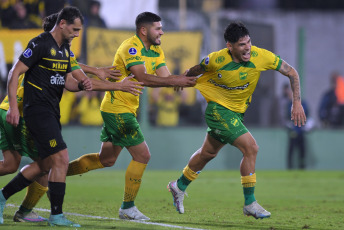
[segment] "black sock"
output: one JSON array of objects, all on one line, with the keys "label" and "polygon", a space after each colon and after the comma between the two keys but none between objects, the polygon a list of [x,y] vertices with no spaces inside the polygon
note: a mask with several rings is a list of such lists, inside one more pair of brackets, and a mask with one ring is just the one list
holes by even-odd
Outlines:
[{"label": "black sock", "polygon": [[19,172],[2,190],[3,195],[6,200],[11,196],[16,193],[20,191],[31,184],[33,182],[31,181],[30,181],[23,176],[21,172]]},{"label": "black sock", "polygon": [[62,207],[65,193],[66,185],[65,183],[61,182],[50,182],[49,180],[48,184],[50,196],[51,208],[51,215],[63,214],[62,213]]}]

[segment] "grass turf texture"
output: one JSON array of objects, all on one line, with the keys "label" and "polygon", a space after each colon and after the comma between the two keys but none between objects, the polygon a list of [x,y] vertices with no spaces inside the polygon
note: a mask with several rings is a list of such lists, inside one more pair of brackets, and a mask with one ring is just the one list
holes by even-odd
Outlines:
[{"label": "grass turf texture", "polygon": [[[191,184],[187,190],[189,196],[184,199],[185,214],[178,214],[172,204],[172,197],[166,187],[168,182],[179,177],[182,171],[153,171],[147,170],[144,175],[141,188],[135,203],[141,212],[151,218],[151,222],[169,225],[203,229],[298,229],[344,229],[344,171],[257,171],[257,183],[255,195],[259,203],[272,214],[271,218],[261,220],[257,220],[252,217],[247,217],[242,214],[243,194],[238,171],[203,171],[197,180]],[[70,219],[80,224],[85,229],[178,229],[171,227],[166,227],[158,225],[149,225],[128,221],[118,220],[118,210],[121,205],[124,187],[124,171],[98,170],[79,176],[68,177],[66,195],[63,209],[65,213],[76,213],[87,215],[106,217],[116,219],[99,219],[65,214]],[[6,207],[4,213],[4,224],[0,225],[0,229],[45,229],[49,228],[46,224],[16,223],[11,220],[17,207]],[[24,195],[26,189],[8,199],[7,204],[13,204],[19,206]],[[40,208],[51,209],[48,200],[45,195],[36,207]],[[0,187],[3,187],[14,175],[1,177]],[[37,211],[42,217],[48,217],[50,213],[42,211]]]}]

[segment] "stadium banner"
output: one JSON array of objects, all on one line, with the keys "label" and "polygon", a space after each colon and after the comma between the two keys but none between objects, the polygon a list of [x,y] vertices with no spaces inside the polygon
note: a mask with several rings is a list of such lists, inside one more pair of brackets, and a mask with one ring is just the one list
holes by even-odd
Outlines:
[{"label": "stadium banner", "polygon": [[[162,42],[161,46],[165,54],[166,62],[170,72],[173,74],[181,74],[186,70],[195,65],[200,63],[200,51],[201,49],[203,36],[201,32],[197,31],[195,32],[191,31],[184,31],[180,32],[165,32],[161,38]],[[112,30],[96,28],[88,28],[87,33],[87,64],[91,66],[111,66],[117,49],[123,41],[129,38],[135,34],[135,31]],[[188,97],[186,104],[193,104],[196,98],[195,89],[193,88],[186,88],[185,90],[190,92],[192,96]]]},{"label": "stadium banner", "polygon": [[[31,39],[37,36],[44,31],[41,29],[34,29],[16,30],[0,29],[0,48],[0,62],[6,61],[6,64],[10,64],[14,63],[24,50]],[[73,39],[72,44],[72,49],[74,54],[78,57],[80,56],[81,50],[82,33],[80,33],[80,37]]]}]

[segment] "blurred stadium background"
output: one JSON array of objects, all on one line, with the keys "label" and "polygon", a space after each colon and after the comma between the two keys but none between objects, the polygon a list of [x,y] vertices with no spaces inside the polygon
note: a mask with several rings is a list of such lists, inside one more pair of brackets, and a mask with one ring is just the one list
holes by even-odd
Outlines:
[{"label": "blurred stadium background", "polygon": [[[331,87],[331,76],[336,71],[340,77],[344,72],[343,62],[344,42],[343,38],[344,32],[344,1],[338,0],[321,1],[293,0],[147,0],[101,0],[97,1],[81,0],[0,0],[1,7],[0,48],[0,98],[5,97],[7,75],[13,63],[25,48],[29,39],[41,33],[41,19],[67,5],[74,5],[80,8],[86,19],[85,28],[81,37],[73,41],[72,50],[77,55],[79,62],[94,66],[110,66],[117,48],[123,40],[135,33],[135,18],[140,12],[147,11],[158,13],[161,17],[165,34],[162,38],[162,46],[165,52],[167,64],[171,72],[178,74],[199,63],[208,53],[224,48],[223,32],[226,25],[232,21],[239,20],[245,23],[250,31],[253,44],[272,51],[297,69],[301,79],[302,97],[308,104],[309,109],[306,139],[307,148],[306,169],[319,170],[342,170],[344,159],[342,143],[343,138],[344,102],[342,77],[338,78],[336,92],[337,97],[336,106],[332,108],[334,119],[320,119],[319,112],[322,97]],[[205,100],[194,88],[186,89],[181,93],[175,93],[169,89],[146,89],[143,96],[138,118],[152,154],[148,169],[182,169],[191,155],[201,144],[205,136],[206,128],[202,115],[205,108]],[[261,79],[253,96],[253,101],[245,116],[245,123],[256,139],[260,147],[256,169],[287,169],[288,122],[285,96],[282,89],[289,79],[275,71],[262,72]],[[85,153],[100,151],[99,135],[102,122],[99,111],[102,93],[82,93],[75,94],[66,93],[61,106],[62,114],[63,131],[72,160]],[[206,169],[238,169],[242,153],[227,145],[215,160],[208,165]],[[125,169],[130,161],[129,154],[123,152],[115,169]]]}]

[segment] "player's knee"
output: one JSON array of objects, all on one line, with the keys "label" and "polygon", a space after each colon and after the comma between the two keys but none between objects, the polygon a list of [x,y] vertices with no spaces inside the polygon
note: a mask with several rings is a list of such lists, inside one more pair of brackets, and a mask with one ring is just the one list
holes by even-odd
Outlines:
[{"label": "player's knee", "polygon": [[259,150],[259,146],[255,143],[251,145],[250,145],[246,152],[247,154],[245,155],[252,157],[256,157]]},{"label": "player's knee", "polygon": [[114,165],[117,159],[116,157],[111,157],[113,158],[105,158],[107,159],[100,158],[100,163],[105,167],[110,167]]}]

